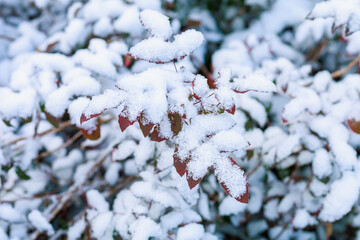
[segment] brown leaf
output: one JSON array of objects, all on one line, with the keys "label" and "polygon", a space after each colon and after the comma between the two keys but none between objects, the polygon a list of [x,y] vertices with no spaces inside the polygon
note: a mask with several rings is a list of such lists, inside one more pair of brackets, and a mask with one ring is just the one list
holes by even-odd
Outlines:
[{"label": "brown leaf", "polygon": [[152,133],[151,134],[151,140],[154,141],[160,142],[165,140],[169,140],[168,139],[159,135],[160,133],[159,134],[160,128],[159,130],[159,125],[156,125]]}]

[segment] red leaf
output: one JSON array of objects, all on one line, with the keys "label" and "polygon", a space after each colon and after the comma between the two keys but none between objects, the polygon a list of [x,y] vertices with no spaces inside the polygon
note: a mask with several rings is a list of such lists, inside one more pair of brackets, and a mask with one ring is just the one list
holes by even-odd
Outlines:
[{"label": "red leaf", "polygon": [[[238,201],[244,203],[248,203],[249,199],[249,185],[250,184],[246,183],[246,191],[243,195],[236,197],[235,197],[231,195],[228,187],[225,183],[220,181],[218,177],[217,178],[218,180],[221,185],[224,189],[226,193]],[[236,162],[230,157],[229,158],[229,159],[233,165],[235,165],[239,167],[240,168]]]},{"label": "red leaf", "polygon": [[80,120],[81,125],[82,123],[91,119],[99,116],[106,110],[108,109],[105,109],[99,113],[90,115],[89,117],[86,117],[84,113],[82,113]]},{"label": "red leaf", "polygon": [[351,120],[347,120],[348,125],[351,130],[355,133],[360,134],[360,121],[356,121],[355,119],[349,119]]},{"label": "red leaf", "polygon": [[96,140],[100,138],[101,137],[100,128],[101,124],[100,121],[97,121],[96,129],[95,130],[91,130],[81,129],[82,132],[84,137],[90,140]]},{"label": "red leaf", "polygon": [[190,190],[194,188],[195,186],[199,184],[202,179],[203,178],[199,178],[195,180],[189,173],[186,169],[186,179],[188,183],[188,185],[190,188]]},{"label": "red leaf", "polygon": [[227,112],[233,115],[234,115],[235,111],[236,111],[236,107],[235,104],[234,104],[231,109],[225,109]]},{"label": "red leaf", "polygon": [[154,141],[160,142],[165,140],[169,140],[168,139],[161,136],[159,134],[160,128],[159,130],[159,125],[156,125],[152,133],[151,134],[151,140]]},{"label": "red leaf", "polygon": [[149,135],[155,124],[151,123],[144,124],[142,123],[146,121],[145,120],[143,116],[143,113],[141,113],[141,114],[138,118],[138,123],[139,121],[140,128],[145,138],[146,137]]},{"label": "red leaf", "polygon": [[126,67],[130,67],[130,66],[132,63],[132,59],[131,55],[128,54],[124,56],[124,66]]},{"label": "red leaf", "polygon": [[242,90],[232,89],[234,92],[238,93],[242,93],[242,94],[247,92],[251,90],[244,90],[240,91]]},{"label": "red leaf", "polygon": [[173,133],[173,137],[177,135],[178,135],[182,128],[182,120],[181,116],[177,113],[170,113],[169,112],[168,117],[171,123],[171,129]]},{"label": "red leaf", "polygon": [[135,121],[130,121],[129,118],[121,115],[118,115],[118,121],[121,131],[125,131],[127,128],[128,127],[135,123]]},{"label": "red leaf", "polygon": [[181,160],[177,154],[178,150],[178,148],[176,145],[175,150],[173,156],[174,162],[174,166],[179,175],[182,176],[184,175],[186,171],[187,163],[190,161],[191,157],[192,156],[190,156],[183,161]]},{"label": "red leaf", "polygon": [[210,73],[206,76],[208,80],[207,82],[210,89],[216,89],[218,87],[216,83],[216,80],[214,80],[211,73]]}]

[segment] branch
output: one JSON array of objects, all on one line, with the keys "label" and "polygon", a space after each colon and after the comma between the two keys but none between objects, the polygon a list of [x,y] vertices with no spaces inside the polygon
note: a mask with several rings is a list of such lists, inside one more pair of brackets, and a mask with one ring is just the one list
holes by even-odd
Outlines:
[{"label": "branch", "polygon": [[[107,158],[112,151],[112,148],[109,149],[111,150],[107,149],[107,150],[102,157],[97,160],[87,172],[84,180],[78,183],[76,183],[65,192],[62,194],[60,194],[61,198],[58,202],[52,204],[49,208],[53,208],[48,210],[49,214],[50,215],[46,218],[49,222],[53,220],[56,216],[72,198],[75,194],[87,181],[93,174],[95,169],[99,169],[99,167]],[[40,231],[37,231],[33,233],[29,239],[35,240],[40,235]]]},{"label": "branch", "polygon": [[[48,134],[55,133],[62,131],[63,129],[72,125],[71,120],[60,123],[59,126],[56,128],[51,128],[35,135],[35,137],[41,137]],[[20,137],[2,145],[1,148],[3,149],[8,146],[12,145],[16,143],[27,139],[31,137]],[[115,119],[114,118],[112,115],[110,118],[102,120],[101,118],[100,120],[100,124],[105,124]]]},{"label": "branch", "polygon": [[255,166],[256,167],[251,170],[251,171],[246,174],[246,177],[247,179],[254,173],[262,166],[262,162],[260,159],[259,163]]},{"label": "branch", "polygon": [[[40,137],[51,133],[55,133],[60,131],[69,126],[73,124],[71,122],[70,120],[59,124],[58,128],[51,128],[36,135],[35,137]],[[16,139],[15,139],[9,142],[4,144],[1,148],[3,149],[8,146],[16,143],[20,141],[25,140],[30,137],[21,137]]]},{"label": "branch", "polygon": [[82,131],[78,131],[76,134],[63,144],[60,146],[52,150],[45,152],[42,153],[38,155],[37,160],[40,159],[44,158],[63,148],[65,148],[72,144],[75,141],[83,135]]},{"label": "branch", "polygon": [[345,67],[332,73],[331,72],[331,77],[334,78],[338,78],[340,77],[348,71],[355,65],[360,62],[360,56],[359,56],[353,60]]}]

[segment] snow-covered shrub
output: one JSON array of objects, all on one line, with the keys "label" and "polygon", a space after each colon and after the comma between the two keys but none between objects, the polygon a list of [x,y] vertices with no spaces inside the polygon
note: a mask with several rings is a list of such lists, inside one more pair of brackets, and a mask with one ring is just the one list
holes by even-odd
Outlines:
[{"label": "snow-covered shrub", "polygon": [[124,0],[32,0],[20,1],[0,0],[0,149],[0,239],[224,239],[231,237],[243,239],[322,239],[331,237],[338,239],[360,238],[360,134],[360,76],[355,66],[359,67],[360,5],[357,0],[273,0],[218,1]]}]

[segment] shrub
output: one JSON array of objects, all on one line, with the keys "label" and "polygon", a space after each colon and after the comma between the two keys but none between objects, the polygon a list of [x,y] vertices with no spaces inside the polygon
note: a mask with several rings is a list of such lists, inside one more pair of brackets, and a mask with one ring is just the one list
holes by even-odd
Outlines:
[{"label": "shrub", "polygon": [[232,1],[108,0],[74,1],[66,0],[0,1],[0,68],[2,73],[0,77],[0,148],[0,239],[214,239],[232,237],[242,239],[326,239],[330,237],[340,239],[360,237],[359,216],[360,77],[355,65],[359,65],[359,25],[360,8],[356,0],[337,1],[286,0],[266,1]]}]

